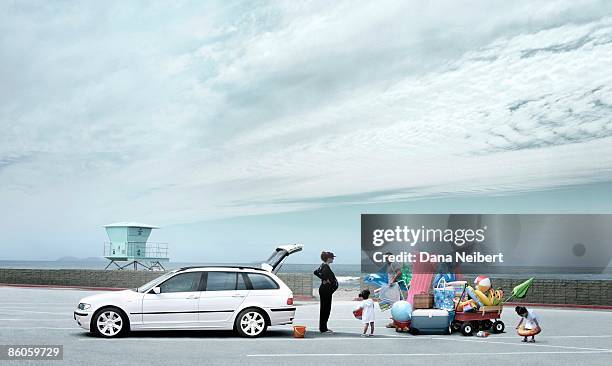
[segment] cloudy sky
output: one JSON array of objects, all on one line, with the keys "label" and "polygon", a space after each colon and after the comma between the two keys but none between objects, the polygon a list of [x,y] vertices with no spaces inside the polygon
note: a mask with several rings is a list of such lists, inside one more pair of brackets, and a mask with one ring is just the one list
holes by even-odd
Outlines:
[{"label": "cloudy sky", "polygon": [[304,241],[310,248],[303,260],[311,262],[322,247],[338,248],[349,262],[358,262],[359,212],[612,212],[612,1],[558,1],[440,1],[232,2],[144,2],[4,1],[0,3],[0,240],[6,259],[53,259],[64,255],[99,256],[105,235],[101,225],[118,221],[150,222],[165,227],[152,237],[169,241],[176,260],[218,260],[225,257],[219,246],[235,245],[243,261],[281,241]]}]

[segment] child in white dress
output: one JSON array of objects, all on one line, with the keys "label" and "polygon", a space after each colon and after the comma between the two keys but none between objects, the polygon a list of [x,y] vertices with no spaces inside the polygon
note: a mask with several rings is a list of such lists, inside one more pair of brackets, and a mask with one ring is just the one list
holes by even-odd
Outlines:
[{"label": "child in white dress", "polygon": [[[364,325],[364,328],[362,336],[369,336],[373,336],[374,332],[375,309],[373,300],[369,298],[370,292],[367,288],[360,293],[361,298],[363,298],[362,305],[362,321]],[[368,327],[370,328],[370,333],[371,334],[367,335]]]}]

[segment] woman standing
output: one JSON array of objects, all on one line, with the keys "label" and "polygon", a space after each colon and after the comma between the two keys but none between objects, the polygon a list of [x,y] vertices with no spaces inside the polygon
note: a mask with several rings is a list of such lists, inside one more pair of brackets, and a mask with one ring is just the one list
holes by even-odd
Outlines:
[{"label": "woman standing", "polygon": [[330,264],[333,263],[335,256],[332,252],[323,251],[321,254],[322,263],[318,269],[314,271],[314,274],[321,279],[321,284],[319,288],[320,306],[320,318],[319,329],[321,333],[334,333],[328,329],[327,324],[330,315],[332,302],[332,296],[338,287],[338,283],[334,273],[330,268]]}]

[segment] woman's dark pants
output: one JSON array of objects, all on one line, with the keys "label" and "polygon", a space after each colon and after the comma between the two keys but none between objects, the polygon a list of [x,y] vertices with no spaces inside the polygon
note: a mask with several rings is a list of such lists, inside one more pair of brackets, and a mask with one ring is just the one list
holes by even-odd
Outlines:
[{"label": "woman's dark pants", "polygon": [[332,297],[334,290],[331,286],[323,284],[319,287],[320,307],[320,318],[319,329],[322,333],[328,330],[327,325],[328,320],[330,315],[332,302]]}]

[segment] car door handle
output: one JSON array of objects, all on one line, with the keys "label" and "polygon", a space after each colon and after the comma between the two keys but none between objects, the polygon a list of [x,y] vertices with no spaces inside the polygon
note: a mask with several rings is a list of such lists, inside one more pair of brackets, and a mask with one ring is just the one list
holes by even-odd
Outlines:
[{"label": "car door handle", "polygon": [[244,295],[236,294],[234,295],[231,296],[235,298],[240,298],[245,297]]},{"label": "car door handle", "polygon": [[197,295],[191,295],[186,298],[187,299],[196,299],[198,298]]}]

